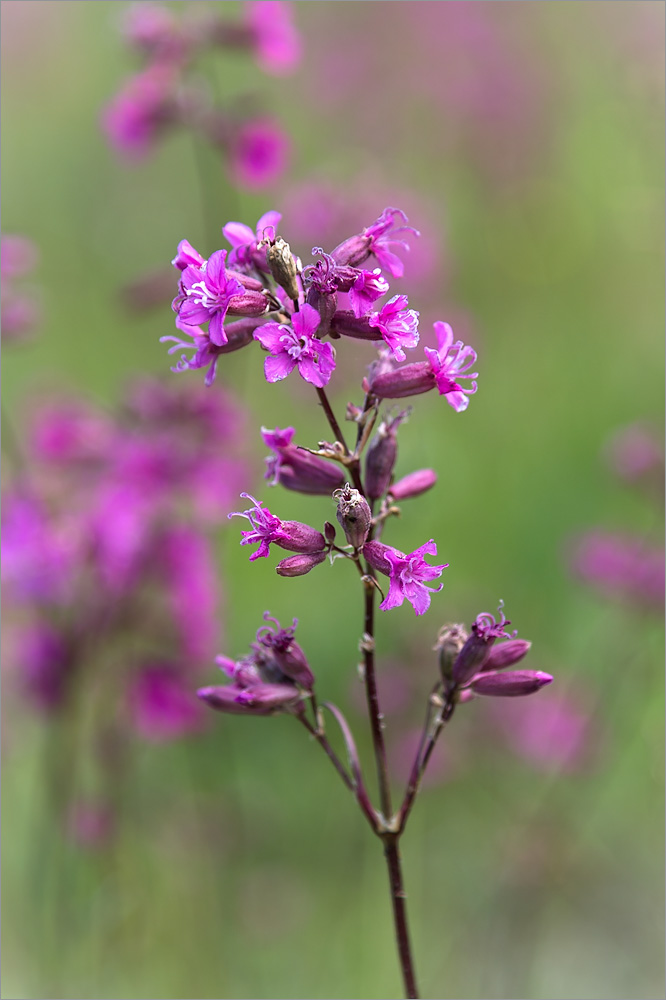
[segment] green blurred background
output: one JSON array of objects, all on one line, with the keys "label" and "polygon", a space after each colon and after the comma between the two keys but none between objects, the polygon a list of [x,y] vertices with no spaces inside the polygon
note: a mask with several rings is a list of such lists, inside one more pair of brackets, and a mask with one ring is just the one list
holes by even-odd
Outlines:
[{"label": "green blurred background", "polygon": [[[659,531],[660,512],[606,469],[599,454],[610,433],[636,420],[663,421],[663,2],[296,3],[294,12],[304,40],[305,63],[286,81],[260,76],[242,58],[211,58],[209,67],[223,95],[255,89],[288,127],[294,144],[291,174],[261,195],[231,191],[218,157],[206,149],[197,165],[188,136],[172,137],[133,169],[117,161],[97,126],[99,113],[134,64],[118,33],[119,2],[2,2],[3,232],[25,234],[39,246],[43,326],[31,344],[4,350],[5,409],[19,433],[32,394],[65,388],[111,405],[134,374],[167,372],[167,357],[157,337],[173,331],[169,304],[134,317],[118,295],[121,286],[168,261],[183,236],[207,253],[221,224],[289,205],[296,219],[300,193],[313,178],[355,203],[370,188],[351,235],[405,195],[411,222],[440,242],[435,273],[420,293],[403,282],[424,323],[447,318],[479,352],[479,391],[461,416],[432,394],[418,398],[400,441],[399,474],[429,464],[441,476],[437,488],[405,509],[384,539],[408,551],[433,536],[450,568],[427,616],[416,620],[409,605],[380,618],[379,657],[408,669],[422,700],[432,681],[435,633],[445,621],[467,621],[504,599],[511,622],[533,642],[530,665],[557,676],[540,698],[564,694],[588,713],[590,752],[579,767],[542,769],[512,752],[477,701],[445,733],[444,776],[423,790],[402,845],[417,968],[425,997],[649,998],[663,996],[663,704],[661,624],[651,613],[613,604],[572,579],[566,564],[567,540],[594,525],[644,533]],[[171,746],[134,745],[117,840],[109,849],[87,853],[62,839],[49,814],[43,762],[55,733],[12,703],[4,754],[4,997],[400,997],[382,855],[328,763],[289,719],[214,718],[209,733]],[[244,652],[266,607],[281,620],[299,616],[299,638],[316,672],[320,694],[348,709],[369,773],[372,760],[353,692],[361,612],[343,566],[302,579],[278,580],[268,565],[250,565],[233,529],[219,543],[226,593],[226,654]],[[327,429],[306,390],[264,383],[257,352],[247,350],[226,358],[217,378],[240,395],[255,425],[292,425],[324,438]],[[328,501],[275,493],[266,498],[278,515],[315,522],[332,515]],[[359,397],[358,372],[372,354],[353,345],[332,391],[337,407]],[[514,81],[503,106],[488,78],[488,36],[501,39]],[[487,92],[471,100],[455,86],[485,74]],[[475,7],[474,31],[460,28],[461,8]],[[307,232],[293,243],[305,260],[315,239]],[[263,451],[257,432],[253,445],[258,491]],[[399,725],[421,718],[418,697]],[[388,718],[388,741],[403,731]],[[232,17],[239,5],[215,3]]]}]

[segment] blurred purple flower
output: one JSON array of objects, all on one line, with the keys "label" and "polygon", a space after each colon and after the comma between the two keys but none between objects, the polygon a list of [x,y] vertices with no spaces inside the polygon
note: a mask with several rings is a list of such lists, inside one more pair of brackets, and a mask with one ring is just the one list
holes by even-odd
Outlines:
[{"label": "blurred purple flower", "polygon": [[113,834],[115,823],[115,815],[110,806],[103,802],[86,799],[77,799],[70,805],[67,820],[67,832],[72,841],[82,847],[93,849],[101,847],[110,839]]},{"label": "blurred purple flower", "polygon": [[248,0],[244,5],[246,23],[252,32],[257,62],[264,72],[278,76],[286,75],[294,71],[301,59],[301,39],[293,23],[293,11],[292,4],[283,0]]},{"label": "blurred purple flower", "polygon": [[132,723],[140,736],[150,742],[164,742],[179,738],[201,730],[205,722],[205,713],[191,688],[189,679],[174,664],[160,663],[142,667],[133,678],[127,693],[129,710]]},{"label": "blurred purple flower", "polygon": [[229,150],[229,162],[232,179],[242,188],[257,190],[268,186],[276,181],[284,172],[287,166],[290,147],[290,141],[287,134],[275,119],[265,117],[244,122],[235,130]]},{"label": "blurred purple flower", "polygon": [[220,627],[220,606],[221,600],[217,569],[212,548],[208,539],[199,532],[188,526],[176,525],[165,532],[160,545],[164,568],[164,582],[173,620],[179,632],[183,658],[189,664],[195,665],[206,662],[219,639]]},{"label": "blurred purple flower", "polygon": [[16,656],[20,669],[22,686],[30,701],[40,710],[50,712],[58,708],[67,697],[67,686],[71,676],[72,660],[67,642],[60,631],[49,624],[37,622],[24,628],[20,636]]},{"label": "blurred purple flower", "polygon": [[102,116],[102,126],[110,143],[119,155],[129,160],[140,160],[152,151],[157,140],[169,125],[175,123],[177,112],[175,96],[178,82],[178,72],[175,66],[165,63],[154,63],[128,80],[125,86],[104,109]]},{"label": "blurred purple flower", "polygon": [[596,741],[589,712],[582,707],[580,700],[573,701],[567,696],[549,691],[543,698],[526,701],[517,701],[499,706],[492,704],[493,719],[513,751],[525,759],[528,764],[539,769],[569,772],[585,767],[589,763]]},{"label": "blurred purple flower", "polygon": [[620,478],[633,483],[656,472],[661,482],[663,480],[664,462],[664,454],[663,439],[657,435],[656,430],[647,424],[635,423],[617,431],[608,442],[606,446],[606,454],[609,465]]},{"label": "blurred purple flower", "polygon": [[664,602],[664,547],[653,546],[631,535],[594,530],[583,536],[574,546],[571,562],[573,572],[585,582],[597,587],[605,596],[662,609]]},{"label": "blurred purple flower", "polygon": [[22,236],[6,235],[0,241],[0,274],[1,294],[0,323],[3,339],[8,342],[20,340],[32,331],[39,321],[40,311],[36,301],[32,296],[16,289],[14,285],[15,279],[23,277],[35,268],[37,261],[37,250],[32,242]]}]

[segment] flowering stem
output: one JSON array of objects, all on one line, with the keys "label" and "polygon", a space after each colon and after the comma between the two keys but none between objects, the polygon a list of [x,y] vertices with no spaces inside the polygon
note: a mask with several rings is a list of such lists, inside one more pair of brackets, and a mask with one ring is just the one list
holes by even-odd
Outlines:
[{"label": "flowering stem", "polygon": [[405,827],[419,789],[424,774],[440,733],[452,716],[457,702],[450,696],[444,702],[436,718],[434,726],[430,734],[426,737],[430,716],[430,711],[427,716],[423,736],[411,772],[403,802],[398,815],[398,829],[401,834]]},{"label": "flowering stem", "polygon": [[364,584],[365,598],[364,631],[362,643],[364,662],[364,679],[377,771],[381,809],[385,819],[390,819],[392,812],[392,807],[385,746],[382,725],[382,714],[380,708],[376,681],[374,659],[375,644],[374,635],[374,601],[375,587],[367,580]]},{"label": "flowering stem", "polygon": [[387,864],[394,919],[396,938],[406,998],[419,998],[416,982],[408,930],[406,908],[406,895],[403,883],[399,850],[399,834],[389,834],[384,836],[384,851]]},{"label": "flowering stem", "polygon": [[297,718],[317,741],[330,759],[341,778],[348,789],[353,792],[355,791],[353,781],[349,776],[344,766],[329,743],[324,733],[318,728],[313,727],[304,716],[299,714]]},{"label": "flowering stem", "polygon": [[331,407],[326,393],[324,389],[316,387],[316,390],[320,403],[324,410],[328,421],[336,440],[340,442],[343,446],[345,453],[349,454],[349,450],[346,443],[344,436]]}]

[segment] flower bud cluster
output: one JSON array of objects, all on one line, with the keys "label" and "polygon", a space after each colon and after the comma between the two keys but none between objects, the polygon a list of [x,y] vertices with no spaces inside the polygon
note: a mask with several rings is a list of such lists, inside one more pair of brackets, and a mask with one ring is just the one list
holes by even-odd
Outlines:
[{"label": "flower bud cluster", "polygon": [[[478,615],[469,633],[460,625],[446,625],[440,631],[435,649],[438,651],[440,672],[447,697],[466,702],[476,695],[499,697],[513,697],[531,694],[553,681],[552,676],[540,671],[523,670],[511,671],[506,669],[521,661],[531,647],[531,642],[515,638],[517,633],[507,633],[506,628],[510,623],[504,616],[500,606],[500,617],[498,621],[488,613]],[[498,645],[494,645],[497,639],[506,639]]]},{"label": "flower bud cluster", "polygon": [[274,624],[260,627],[248,656],[236,661],[224,656],[217,656],[216,663],[231,680],[232,684],[202,687],[197,692],[198,697],[211,707],[221,712],[249,715],[269,715],[279,712],[302,712],[303,702],[313,690],[315,679],[303,650],[294,639],[297,622],[295,618],[291,628],[285,629],[266,612],[263,620]]}]

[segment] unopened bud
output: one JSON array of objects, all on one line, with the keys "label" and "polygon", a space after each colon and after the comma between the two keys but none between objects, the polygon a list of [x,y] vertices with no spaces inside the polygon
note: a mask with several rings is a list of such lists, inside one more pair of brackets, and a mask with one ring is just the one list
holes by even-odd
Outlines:
[{"label": "unopened bud", "polygon": [[437,480],[437,476],[433,469],[422,469],[411,473],[399,480],[390,487],[389,494],[392,499],[399,501],[418,496],[434,486]]},{"label": "unopened bud", "polygon": [[498,697],[515,697],[528,695],[537,691],[542,687],[552,682],[553,677],[545,672],[524,670],[503,673],[493,672],[485,673],[474,679],[470,687],[475,694]]},{"label": "unopened bud", "polygon": [[458,624],[444,625],[438,634],[435,649],[438,653],[440,671],[445,687],[450,688],[453,676],[453,667],[457,657],[464,645],[468,637],[463,625]]},{"label": "unopened bud", "polygon": [[268,245],[267,260],[271,273],[277,284],[281,286],[292,301],[298,301],[300,292],[297,280],[298,270],[297,262],[292,253],[289,245],[283,238],[279,237]]},{"label": "unopened bud", "polygon": [[372,516],[368,502],[359,491],[346,484],[344,488],[335,491],[333,495],[338,505],[337,518],[345,533],[348,543],[357,549],[363,545],[368,535],[371,526]]},{"label": "unopened bud", "polygon": [[252,317],[263,315],[270,308],[270,302],[268,297],[264,291],[259,291],[248,289],[244,293],[232,296],[229,300],[227,314],[234,315]]},{"label": "unopened bud", "polygon": [[529,650],[531,646],[531,642],[521,639],[513,639],[499,644],[492,647],[488,657],[484,663],[482,668],[482,672],[499,670],[513,665],[521,660]]},{"label": "unopened bud", "polygon": [[320,322],[318,330],[318,335],[320,338],[329,333],[331,328],[331,321],[337,310],[337,292],[328,293],[322,292],[313,285],[307,292],[306,302],[311,305],[318,311],[320,318]]},{"label": "unopened bud", "polygon": [[276,567],[276,571],[280,576],[287,577],[294,577],[305,575],[322,562],[323,562],[326,556],[325,551],[313,553],[303,553],[288,557],[280,561]]},{"label": "unopened bud", "polygon": [[490,644],[474,632],[467,640],[457,656],[453,666],[452,675],[454,681],[457,686],[463,686],[477,673],[481,670],[490,653]]},{"label": "unopened bud", "polygon": [[324,533],[327,543],[332,544],[334,543],[336,534],[336,530],[334,526],[331,522],[326,521],[324,525]]},{"label": "unopened bud", "polygon": [[371,371],[368,377],[362,381],[364,390],[380,398],[403,398],[423,393],[435,388],[436,382],[431,366],[426,362],[416,362],[403,365],[398,368],[388,371]]},{"label": "unopened bud", "polygon": [[380,424],[378,431],[367,452],[365,467],[365,485],[368,496],[373,500],[378,499],[384,495],[388,489],[397,456],[397,441],[396,432],[397,428],[407,415],[405,411],[389,422],[384,421]]},{"label": "unopened bud", "polygon": [[281,530],[280,536],[275,538],[275,543],[286,550],[302,553],[317,553],[324,549],[326,544],[323,534],[316,529],[301,522],[293,521],[282,521],[280,526]]},{"label": "unopened bud", "polygon": [[366,543],[363,547],[363,554],[370,566],[389,577],[391,573],[391,564],[385,553],[390,547],[380,542],[374,540]]}]

